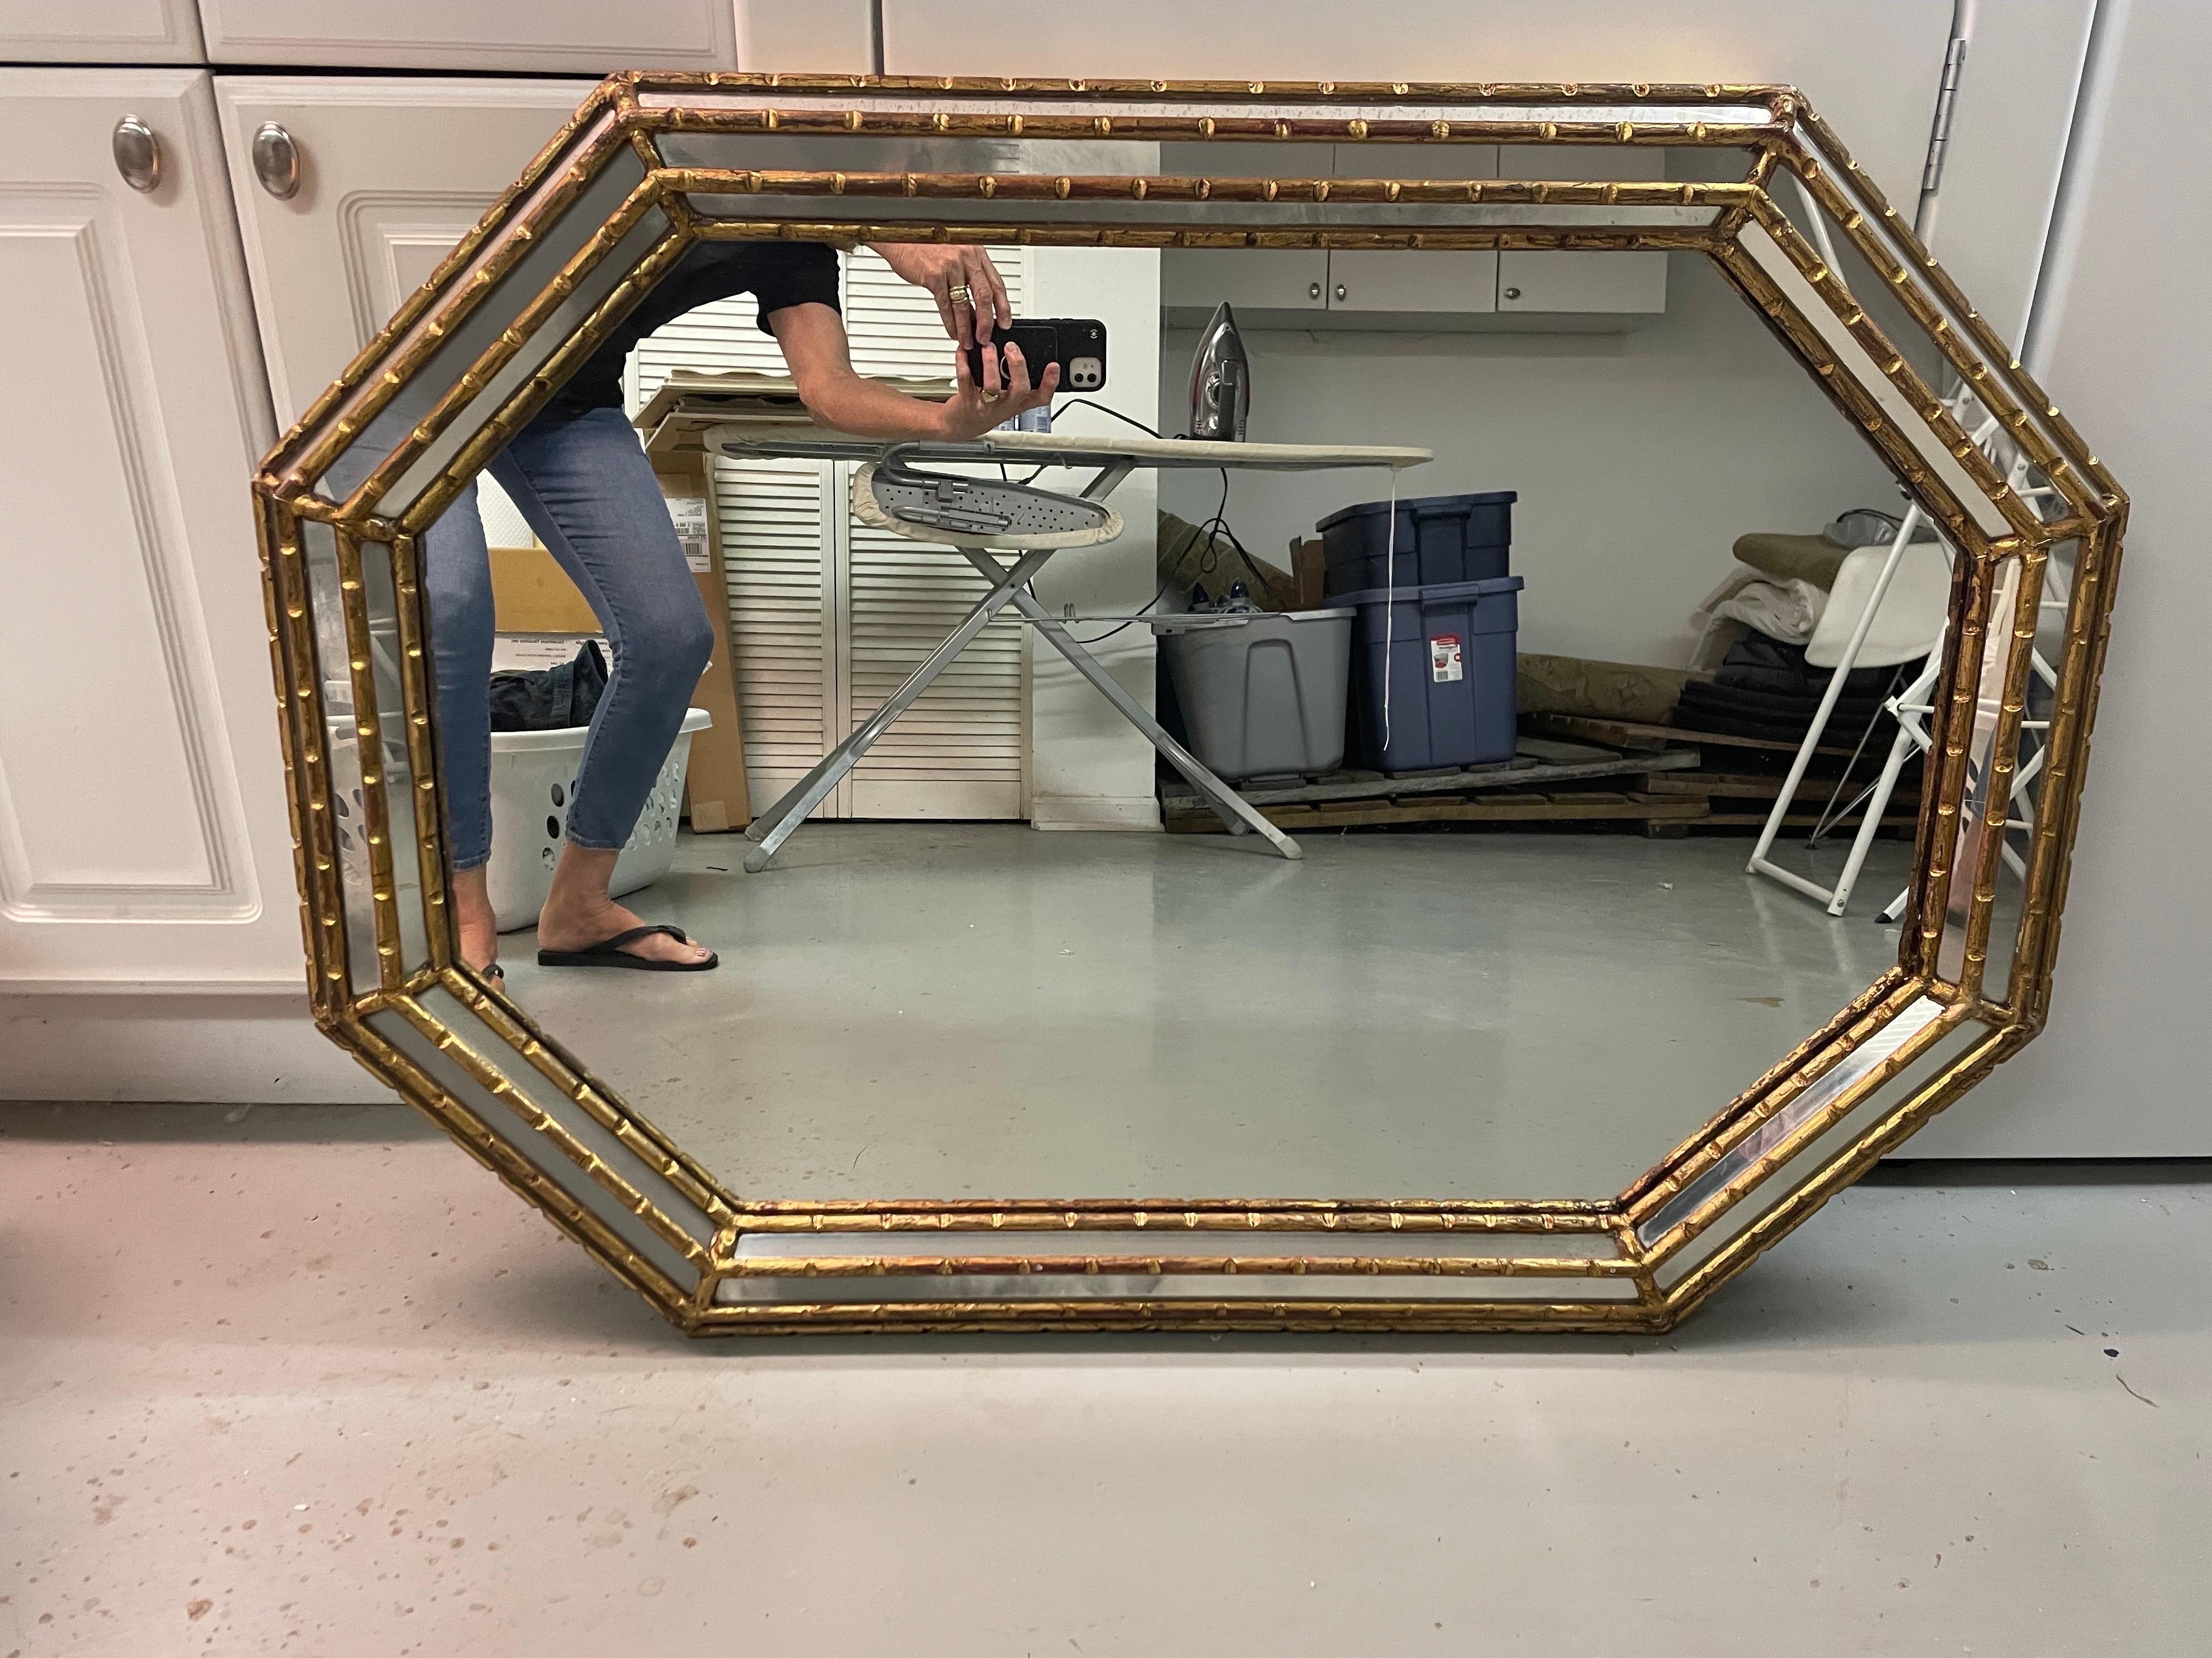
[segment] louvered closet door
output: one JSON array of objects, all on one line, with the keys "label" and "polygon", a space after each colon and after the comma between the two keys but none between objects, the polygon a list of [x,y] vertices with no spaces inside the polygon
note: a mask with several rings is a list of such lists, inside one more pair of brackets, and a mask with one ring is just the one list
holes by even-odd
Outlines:
[{"label": "louvered closet door", "polygon": [[[731,633],[750,799],[757,812],[779,799],[805,774],[841,735],[836,725],[838,653],[831,592],[836,565],[823,526],[834,523],[830,469],[813,461],[715,461],[714,489],[730,610]],[[815,817],[846,816],[835,796],[816,810]]]},{"label": "louvered closet door", "polygon": [[[866,818],[1019,818],[1026,817],[1027,691],[1025,628],[1002,618],[986,629],[893,726],[855,769],[846,788],[848,815]],[[845,671],[846,730],[868,717],[951,631],[987,586],[954,549],[940,550],[860,524],[849,516],[848,467],[840,467],[838,489],[847,550],[839,632]],[[951,349],[931,295],[896,277],[877,256],[864,250],[846,261],[847,317],[855,365],[865,374],[942,375],[948,371]],[[1018,315],[1025,309],[1026,258],[1018,249],[994,249]]]}]

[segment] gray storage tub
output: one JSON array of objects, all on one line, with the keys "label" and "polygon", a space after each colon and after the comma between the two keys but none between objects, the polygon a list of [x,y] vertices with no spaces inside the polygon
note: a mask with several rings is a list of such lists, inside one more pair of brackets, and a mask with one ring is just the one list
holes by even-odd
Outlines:
[{"label": "gray storage tub", "polygon": [[1194,754],[1225,780],[1320,773],[1339,768],[1343,759],[1354,610],[1345,608],[1297,612],[1219,616],[1204,613],[1152,618]]}]

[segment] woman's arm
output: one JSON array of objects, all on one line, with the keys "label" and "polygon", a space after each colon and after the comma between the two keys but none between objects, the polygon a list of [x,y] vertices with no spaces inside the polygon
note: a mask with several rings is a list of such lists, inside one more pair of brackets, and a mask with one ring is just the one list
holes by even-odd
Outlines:
[{"label": "woman's arm", "polygon": [[769,327],[777,339],[805,405],[821,424],[856,436],[891,439],[971,439],[1034,407],[1048,404],[1059,384],[1059,365],[1048,365],[1042,385],[1032,388],[1018,347],[1004,348],[1009,383],[1000,389],[994,354],[985,354],[986,386],[975,386],[963,352],[956,350],[956,396],[943,404],[916,399],[857,374],[852,366],[842,319],[833,307],[810,302],[777,309],[768,315]]}]

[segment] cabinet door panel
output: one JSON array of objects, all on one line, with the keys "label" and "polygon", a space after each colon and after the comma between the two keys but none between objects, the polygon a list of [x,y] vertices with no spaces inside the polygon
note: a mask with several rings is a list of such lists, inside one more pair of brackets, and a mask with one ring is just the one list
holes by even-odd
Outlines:
[{"label": "cabinet door panel", "polygon": [[1395,251],[1334,250],[1329,254],[1328,303],[1333,311],[1357,313],[1422,313],[1444,315],[1491,313],[1497,309],[1498,254],[1492,251]]},{"label": "cabinet door panel", "polygon": [[[24,70],[0,72],[0,128],[11,159],[0,191],[0,395],[1,651],[15,694],[0,698],[0,983],[17,988],[253,987],[303,981],[296,903],[247,478],[271,436],[207,76],[192,71]],[[154,129],[164,163],[157,188],[142,195],[119,179],[109,149],[113,125],[127,112]]]},{"label": "cabinet door panel", "polygon": [[64,7],[47,0],[0,0],[0,62],[52,63],[197,64],[204,61],[198,17],[191,0],[71,0]]},{"label": "cabinet door panel", "polygon": [[[1506,250],[1498,255],[1496,310],[1503,313],[1656,313],[1666,309],[1667,254]],[[1666,176],[1664,150],[1561,146],[1500,146],[1498,177],[1516,180],[1655,179]]]},{"label": "cabinet door panel", "polygon": [[1161,255],[1162,304],[1178,314],[1207,313],[1224,301],[1242,310],[1325,310],[1329,254],[1321,250],[1222,250],[1167,249]]},{"label": "cabinet door panel", "polygon": [[730,69],[737,67],[735,11],[730,0],[628,0],[619,6],[599,0],[538,0],[525,9],[495,0],[382,0],[368,8],[354,0],[199,0],[210,61],[225,64],[259,64],[579,73],[596,76],[628,68]]},{"label": "cabinet door panel", "polygon": [[[338,374],[559,127],[589,90],[589,82],[225,77],[217,93],[270,383],[280,419],[289,423]],[[272,120],[291,133],[302,159],[302,181],[295,196],[281,201],[262,188],[249,163],[252,133]]]},{"label": "cabinet door panel", "polygon": [[[1328,305],[1328,254],[1323,250],[1168,249],[1161,254],[1162,303],[1176,323],[1198,323],[1223,301],[1243,311],[1324,311]],[[1161,144],[1159,170],[1164,176],[1328,178],[1332,174],[1333,147],[1326,144],[1289,144],[1222,142]]]},{"label": "cabinet door panel", "polygon": [[[1330,252],[1327,300],[1331,310],[1359,313],[1452,314],[1486,313],[1496,310],[1498,254],[1491,250],[1402,252],[1334,250]],[[1394,145],[1386,149],[1337,146],[1334,149],[1332,173],[1337,178],[1485,179],[1497,176],[1498,148],[1488,145]]]}]

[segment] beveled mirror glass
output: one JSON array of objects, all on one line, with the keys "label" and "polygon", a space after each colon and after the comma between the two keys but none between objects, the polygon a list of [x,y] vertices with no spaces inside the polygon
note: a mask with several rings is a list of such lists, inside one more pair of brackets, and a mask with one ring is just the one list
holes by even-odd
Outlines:
[{"label": "beveled mirror glass", "polygon": [[[1019,82],[635,74],[610,80],[269,459],[257,481],[315,1005],[323,1027],[684,1328],[1662,1328],[2032,1036],[2043,1019],[2125,498],[1797,94],[1787,88]],[[915,534],[872,493],[898,458],[671,375],[774,365],[641,348],[630,387],[643,445],[707,503],[754,817],[750,839],[693,805],[667,873],[631,902],[720,945],[721,969],[682,980],[468,969],[453,933],[426,548],[478,475],[638,301],[702,241],[822,241],[844,249],[848,324],[864,373],[942,376],[951,349],[866,244],[991,246],[1024,313],[1105,319],[1115,345],[1106,387],[1055,409],[1052,431],[934,459],[1106,505],[1114,533],[1045,552]],[[1176,757],[1194,713],[1154,701],[1218,632],[1188,589],[1297,583],[1300,539],[1348,507],[1383,525],[1381,594],[1327,577],[1342,636],[1418,665],[1353,696],[1352,756],[1219,787]],[[1855,508],[1888,517],[1811,602],[1920,605],[1917,644],[1844,682],[1806,762],[1760,720],[1821,700],[1817,636],[1777,697],[1692,659],[1680,570],[1744,531],[1816,527]],[[1401,599],[1438,496],[1513,493],[1512,609],[1493,581],[1444,620]],[[1180,440],[1195,326],[1233,295],[1246,333],[1253,425],[1234,452]],[[1522,715],[1497,753],[1421,748],[1432,692],[1503,664]],[[877,745],[781,821],[774,800],[882,708]],[[1714,621],[1802,595],[1786,575],[1707,603]],[[1798,818],[1858,805],[1840,829],[1808,853]],[[894,723],[902,681],[943,666]],[[1668,369],[1712,364],[1693,400]],[[648,805],[673,827],[675,781]]]}]

